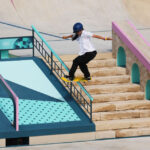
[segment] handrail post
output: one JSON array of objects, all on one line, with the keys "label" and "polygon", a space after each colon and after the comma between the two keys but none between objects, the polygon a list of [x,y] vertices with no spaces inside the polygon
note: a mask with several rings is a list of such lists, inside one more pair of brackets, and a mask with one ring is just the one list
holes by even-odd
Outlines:
[{"label": "handrail post", "polygon": [[72,97],[72,82],[70,82],[70,94]]},{"label": "handrail post", "polygon": [[32,54],[33,58],[35,54],[34,53],[34,30],[32,28],[32,38],[33,42],[32,40],[33,44],[33,48],[32,51],[33,49]]},{"label": "handrail post", "polygon": [[42,50],[43,48],[43,40],[42,42]]},{"label": "handrail post", "polygon": [[0,76],[0,80],[1,82],[4,86],[8,93],[12,99],[14,106],[14,120],[13,124],[15,127],[17,132],[18,130],[19,132],[19,98],[18,97],[10,87],[1,75]]},{"label": "handrail post", "polygon": [[90,101],[90,120],[92,123],[92,101]]},{"label": "handrail post", "polygon": [[51,51],[51,70],[53,73],[53,53]]},{"label": "handrail post", "polygon": [[[19,112],[18,107],[15,107],[14,110],[14,123],[13,123],[16,129],[16,131],[19,131],[19,125],[18,127],[19,124],[18,120],[19,118],[19,114],[18,116]],[[19,100],[17,96],[15,103],[16,106],[20,105],[19,104]]]},{"label": "handrail post", "polygon": [[3,51],[0,51],[0,60],[2,59],[1,56],[2,58],[1,52]]}]

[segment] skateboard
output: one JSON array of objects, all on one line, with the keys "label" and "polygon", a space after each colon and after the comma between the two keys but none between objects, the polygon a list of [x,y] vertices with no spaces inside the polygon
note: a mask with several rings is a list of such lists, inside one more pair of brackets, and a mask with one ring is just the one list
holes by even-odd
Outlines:
[{"label": "skateboard", "polygon": [[62,80],[66,82],[86,82],[90,80],[86,80],[84,77],[75,77],[73,81],[72,79],[72,81],[65,77],[61,77]]}]

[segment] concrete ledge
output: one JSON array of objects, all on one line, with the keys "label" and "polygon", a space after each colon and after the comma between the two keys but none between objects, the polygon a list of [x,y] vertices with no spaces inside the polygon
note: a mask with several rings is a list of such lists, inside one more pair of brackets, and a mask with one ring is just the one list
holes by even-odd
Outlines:
[{"label": "concrete ledge", "polygon": [[40,136],[30,137],[30,145],[43,144],[56,143],[71,142],[82,141],[95,140],[95,132],[86,132],[88,133],[83,133],[67,134],[56,135],[44,136]]},{"label": "concrete ledge", "polygon": [[96,139],[101,139],[114,138],[116,137],[116,132],[112,130],[108,131],[102,131],[96,132]]},{"label": "concrete ledge", "polygon": [[6,146],[6,142],[5,139],[0,139],[0,147],[5,147]]}]

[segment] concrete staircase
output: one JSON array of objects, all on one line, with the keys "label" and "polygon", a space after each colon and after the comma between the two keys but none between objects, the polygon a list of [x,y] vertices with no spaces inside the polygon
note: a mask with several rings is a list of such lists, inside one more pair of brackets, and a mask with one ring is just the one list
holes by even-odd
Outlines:
[{"label": "concrete staircase", "polygon": [[[112,53],[99,53],[95,59],[88,64],[90,72],[91,72],[92,80],[84,84],[84,85],[88,92],[92,95],[94,99],[93,104],[93,120],[96,125],[96,138],[99,139],[107,138],[124,137],[150,135],[150,101],[144,99],[144,93],[140,89],[140,85],[136,84],[132,84],[130,81],[130,75],[127,74],[125,68],[117,67],[116,64],[116,60],[112,57]],[[76,56],[74,55],[70,55],[68,56],[62,56],[62,60],[66,63],[66,65],[70,68],[72,61]],[[76,76],[83,76],[79,68],[76,73]]]}]

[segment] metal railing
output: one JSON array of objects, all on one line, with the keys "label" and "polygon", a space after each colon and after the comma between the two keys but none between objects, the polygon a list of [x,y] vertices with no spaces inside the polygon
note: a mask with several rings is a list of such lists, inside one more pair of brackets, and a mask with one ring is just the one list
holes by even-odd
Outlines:
[{"label": "metal railing", "polygon": [[[33,42],[34,46],[38,51],[44,58],[47,64],[50,66],[52,72],[53,71],[60,79],[65,75],[64,70],[65,69],[68,73],[69,71],[69,70],[67,66],[65,64],[61,59],[50,46],[42,36],[37,30],[34,26],[32,26],[33,36]],[[62,82],[65,86],[68,91],[69,91],[71,96],[75,98],[75,99],[82,107],[87,113],[91,121],[92,121],[92,104],[93,98],[87,91],[80,82],[77,82],[78,86],[78,87],[74,84],[71,82],[64,82],[62,79]],[[38,41],[36,37],[35,36],[35,32],[38,37],[39,37],[42,42]],[[44,48],[44,43],[46,46],[50,51],[50,53],[46,51],[46,48]],[[35,53],[33,49],[33,57]],[[55,57],[56,59],[53,58]],[[55,60],[57,59],[58,61]]]},{"label": "metal railing", "polygon": [[19,98],[18,97],[13,91],[7,83],[2,76],[1,74],[0,77],[0,82],[6,90],[8,93],[13,102],[14,108],[14,119],[13,124],[17,132],[18,130],[19,132]]}]

